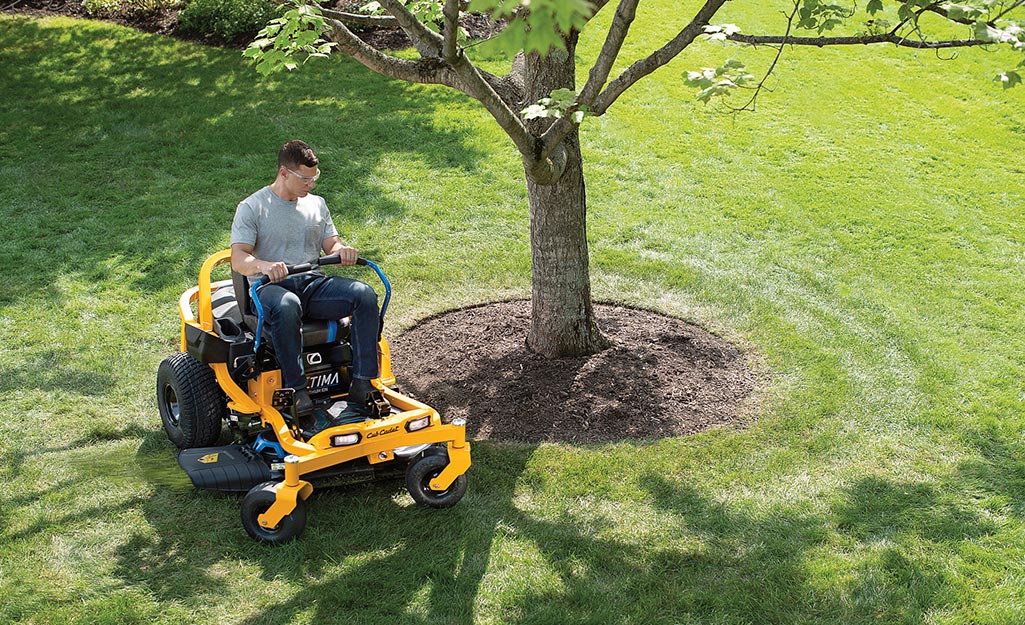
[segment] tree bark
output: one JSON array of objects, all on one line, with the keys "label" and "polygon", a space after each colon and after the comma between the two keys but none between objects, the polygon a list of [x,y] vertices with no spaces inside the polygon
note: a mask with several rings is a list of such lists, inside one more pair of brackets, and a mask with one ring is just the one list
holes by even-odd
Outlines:
[{"label": "tree bark", "polygon": [[[527,339],[527,348],[548,358],[578,356],[596,353],[610,344],[600,332],[595,321],[591,297],[586,226],[586,196],[578,132],[574,129],[562,142],[554,158],[561,173],[552,180],[538,181],[535,176],[535,164],[524,159],[530,215],[532,261],[532,317]],[[575,34],[567,44],[568,52],[554,51],[544,57],[534,54],[527,55],[524,80],[527,102],[535,102],[559,88],[575,89]],[[539,136],[552,120],[536,120],[527,125],[534,136]]]}]

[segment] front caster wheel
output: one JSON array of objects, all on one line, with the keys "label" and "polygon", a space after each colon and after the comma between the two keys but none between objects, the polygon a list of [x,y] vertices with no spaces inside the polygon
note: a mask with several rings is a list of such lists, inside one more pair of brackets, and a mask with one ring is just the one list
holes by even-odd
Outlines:
[{"label": "front caster wheel", "polygon": [[417,505],[438,508],[444,508],[453,506],[460,501],[466,492],[468,481],[465,474],[458,476],[454,482],[444,491],[435,491],[430,488],[430,482],[440,474],[448,464],[448,459],[446,455],[424,455],[411,462],[407,468],[405,478],[407,489]]},{"label": "front caster wheel", "polygon": [[276,488],[279,482],[269,481],[253,487],[246,495],[242,502],[241,515],[243,525],[250,536],[260,541],[275,544],[282,544],[292,541],[302,533],[306,523],[306,501],[298,497],[294,510],[289,514],[283,517],[276,527],[270,528],[261,526],[258,517],[269,509],[276,500]]}]

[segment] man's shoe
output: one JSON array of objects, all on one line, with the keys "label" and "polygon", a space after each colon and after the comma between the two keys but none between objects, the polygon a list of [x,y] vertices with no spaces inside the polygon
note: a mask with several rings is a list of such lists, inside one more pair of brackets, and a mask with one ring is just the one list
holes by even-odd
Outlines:
[{"label": "man's shoe", "polygon": [[315,407],[313,402],[309,395],[308,391],[305,388],[296,390],[294,394],[293,403],[296,412],[296,416],[300,418],[309,416],[313,414]]},{"label": "man's shoe", "polygon": [[354,378],[351,382],[346,404],[352,407],[354,417],[358,415],[366,415],[365,418],[382,418],[390,415],[391,407],[383,395],[368,379]]},{"label": "man's shoe", "polygon": [[350,383],[347,401],[351,403],[365,403],[369,394],[377,389],[375,388],[369,379],[359,378],[353,378]]}]

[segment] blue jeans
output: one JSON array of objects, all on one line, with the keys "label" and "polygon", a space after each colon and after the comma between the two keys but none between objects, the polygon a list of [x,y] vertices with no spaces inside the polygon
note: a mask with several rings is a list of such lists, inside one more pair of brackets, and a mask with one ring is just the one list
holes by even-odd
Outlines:
[{"label": "blue jeans", "polygon": [[282,385],[286,388],[303,389],[306,385],[301,354],[303,345],[301,328],[303,319],[324,320],[336,320],[351,316],[350,341],[353,353],[352,377],[370,379],[380,377],[377,345],[380,323],[376,292],[365,283],[344,277],[328,277],[316,272],[290,276],[280,282],[259,286],[258,295],[266,317],[264,323],[282,371]]}]

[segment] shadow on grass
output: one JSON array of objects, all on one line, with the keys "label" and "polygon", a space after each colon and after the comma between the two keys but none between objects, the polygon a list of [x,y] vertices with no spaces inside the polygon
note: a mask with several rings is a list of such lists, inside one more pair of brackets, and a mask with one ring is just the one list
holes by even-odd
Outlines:
[{"label": "shadow on grass", "polygon": [[20,268],[8,274],[0,306],[49,290],[56,276],[67,275],[85,283],[109,283],[147,292],[193,284],[199,265],[211,253],[226,246],[236,203],[274,178],[277,148],[287,139],[303,137],[320,152],[324,176],[316,191],[325,196],[341,233],[367,220],[403,215],[408,208],[379,187],[371,173],[395,159],[423,161],[425,169],[473,168],[482,155],[467,142],[470,129],[434,123],[438,108],[466,105],[465,100],[441,89],[426,90],[384,79],[344,59],[309,64],[300,72],[263,79],[233,50],[206,48],[95,22],[44,22],[19,16],[0,20],[0,78],[6,95],[0,101],[0,136],[5,146],[0,169],[12,184],[2,201],[0,265]]},{"label": "shadow on grass", "polygon": [[989,425],[978,431],[971,432],[967,441],[979,452],[960,464],[959,470],[965,477],[967,483],[978,495],[992,498],[992,505],[1002,509],[1008,505],[1018,518],[1025,518],[1025,454],[1020,431],[1014,430],[1013,421],[1006,425],[1006,434],[994,425]]},{"label": "shadow on grass", "polygon": [[[631,479],[643,501],[665,525],[657,527],[642,523],[632,535],[627,502],[604,499],[601,492],[569,502],[554,498],[552,509],[537,508],[534,498],[551,498],[549,476],[527,475],[537,447],[475,443],[468,495],[451,510],[419,510],[408,501],[401,480],[318,490],[310,501],[307,530],[297,542],[276,549],[251,541],[239,524],[240,497],[161,488],[141,507],[154,531],[135,535],[120,551],[116,576],[149,589],[160,602],[192,605],[231,590],[240,578],[259,578],[266,587],[243,594],[253,605],[236,610],[241,622],[251,625],[303,621],[322,623],[474,623],[483,619],[511,623],[893,623],[927,623],[930,614],[956,608],[967,589],[946,558],[957,543],[969,543],[999,530],[940,489],[872,477],[857,478],[839,492],[832,511],[814,512],[801,505],[776,504],[765,509],[721,502],[697,486],[650,472]],[[956,491],[969,476],[956,476],[945,486]],[[223,571],[227,565],[249,573]]]},{"label": "shadow on grass", "polygon": [[[455,508],[439,510],[417,508],[407,496],[401,479],[316,490],[309,502],[307,527],[298,541],[277,548],[251,540],[239,522],[241,496],[162,489],[141,508],[156,532],[135,535],[120,550],[116,575],[130,585],[141,584],[161,600],[192,604],[219,593],[226,584],[238,582],[212,572],[232,561],[268,586],[243,595],[248,598],[259,596],[259,606],[234,610],[243,623],[287,623],[306,613],[317,623],[386,622],[472,623],[481,581],[487,570],[494,536],[517,515],[512,500],[517,480],[532,452],[529,448],[509,448],[477,444],[468,493]],[[407,608],[426,592],[427,614],[413,614]],[[270,589],[276,587],[284,591],[277,595]]]},{"label": "shadow on grass", "polygon": [[[871,476],[856,477],[830,495],[833,504],[824,508],[777,500],[759,506],[757,496],[723,499],[686,478],[648,472],[612,477],[608,467],[573,467],[532,462],[540,447],[475,442],[469,490],[462,503],[448,510],[424,510],[411,505],[400,479],[316,491],[310,502],[307,530],[297,542],[277,548],[255,543],[242,529],[239,516],[241,497],[196,491],[176,465],[173,450],[162,434],[132,426],[92,431],[65,445],[4,454],[5,476],[15,482],[28,458],[61,457],[95,442],[142,438],[134,467],[120,467],[125,457],[84,454],[78,474],[19,493],[4,501],[4,541],[30,541],[132,507],[147,519],[116,551],[111,576],[130,588],[142,588],[161,606],[179,606],[195,616],[230,610],[232,623],[474,623],[485,619],[510,623],[886,623],[917,624],[964,607],[972,584],[955,555],[1001,530],[977,509],[965,493],[1003,498],[1018,511],[1024,502],[1022,463],[1006,443],[980,432],[977,442],[986,452],[937,485]],[[107,475],[150,483],[153,494],[81,507],[72,502],[83,483]],[[10,526],[13,512],[67,501],[67,512]],[[633,445],[628,453],[659,453],[648,445]],[[636,495],[625,499],[607,491],[612,488]]]}]

